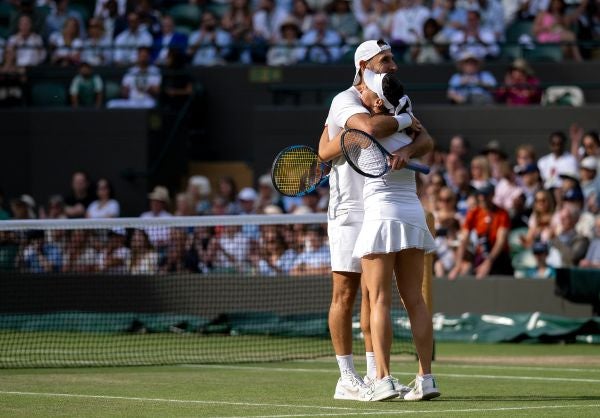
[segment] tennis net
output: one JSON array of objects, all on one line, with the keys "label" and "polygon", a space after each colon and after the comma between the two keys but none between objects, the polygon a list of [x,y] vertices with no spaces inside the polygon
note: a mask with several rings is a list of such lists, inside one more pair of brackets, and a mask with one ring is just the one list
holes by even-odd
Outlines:
[{"label": "tennis net", "polygon": [[[333,355],[327,323],[331,292],[330,264],[325,214],[304,215],[256,215],[156,218],[149,219],[129,218],[106,220],[5,221],[0,223],[0,367],[50,367],[248,362],[314,358]],[[409,322],[397,295],[393,312],[394,335],[393,353],[414,354]],[[356,300],[353,324],[356,354],[364,352],[359,323],[360,300]]]}]

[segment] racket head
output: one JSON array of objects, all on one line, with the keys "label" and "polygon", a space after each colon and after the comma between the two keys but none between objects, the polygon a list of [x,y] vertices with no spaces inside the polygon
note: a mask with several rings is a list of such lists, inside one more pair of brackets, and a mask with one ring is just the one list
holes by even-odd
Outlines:
[{"label": "racket head", "polygon": [[283,149],[275,158],[271,170],[271,176],[273,184],[276,190],[283,195],[293,197],[306,195],[317,188],[326,178],[326,173],[327,165],[319,160],[316,151],[311,147],[304,145],[294,145]]},{"label": "racket head", "polygon": [[390,154],[370,135],[360,130],[354,129],[346,129],[341,136],[341,148],[344,156],[352,168],[360,174],[367,177],[374,178],[380,177],[390,171],[391,167],[389,161]]}]

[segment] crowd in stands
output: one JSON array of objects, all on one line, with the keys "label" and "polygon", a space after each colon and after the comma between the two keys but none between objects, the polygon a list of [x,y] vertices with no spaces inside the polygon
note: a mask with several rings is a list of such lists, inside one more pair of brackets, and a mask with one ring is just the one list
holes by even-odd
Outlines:
[{"label": "crowd in stands", "polygon": [[[435,276],[453,278],[470,274],[483,278],[491,274],[513,275],[520,278],[547,278],[555,276],[557,268],[574,266],[600,268],[600,138],[597,131],[586,131],[574,123],[566,134],[558,130],[548,136],[548,154],[539,157],[531,145],[523,144],[510,156],[498,141],[491,141],[482,149],[470,149],[469,142],[459,134],[450,139],[448,150],[437,149],[427,157],[432,174],[418,177],[419,192],[424,209],[434,215],[437,246],[434,268]],[[329,270],[329,254],[325,225],[232,226],[175,228],[158,227],[130,229],[55,231],[43,233],[32,231],[18,235],[0,231],[0,268],[12,267],[31,272],[52,271],[70,272],[84,264],[86,271],[144,273],[193,271],[206,273],[227,271],[247,274],[280,275],[320,274]],[[139,216],[146,218],[165,218],[176,216],[264,214],[300,214],[326,212],[328,203],[328,189],[325,185],[305,197],[282,197],[274,190],[269,174],[258,178],[257,188],[245,187],[239,190],[235,181],[229,177],[220,178],[215,188],[205,176],[190,176],[187,188],[176,193],[173,203],[168,189],[158,184],[148,195],[148,210]],[[73,175],[70,194],[52,196],[45,205],[37,206],[32,196],[23,195],[10,201],[10,211],[0,209],[0,218],[26,219],[113,218],[121,216],[120,206],[109,180],[101,177],[93,185],[85,173],[76,171]]]}]

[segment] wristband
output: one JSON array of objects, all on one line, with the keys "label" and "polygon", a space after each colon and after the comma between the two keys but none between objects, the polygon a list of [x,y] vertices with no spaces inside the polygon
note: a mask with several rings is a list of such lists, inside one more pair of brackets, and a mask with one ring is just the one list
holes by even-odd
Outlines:
[{"label": "wristband", "polygon": [[406,113],[403,113],[403,114],[391,116],[398,122],[398,127],[397,131],[399,132],[404,130],[412,125],[412,119],[410,115]]}]

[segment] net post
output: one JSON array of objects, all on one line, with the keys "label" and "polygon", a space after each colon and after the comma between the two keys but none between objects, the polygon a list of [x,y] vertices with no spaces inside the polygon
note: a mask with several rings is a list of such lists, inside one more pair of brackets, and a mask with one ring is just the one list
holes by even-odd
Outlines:
[{"label": "net post", "polygon": [[[434,253],[430,253],[424,255],[424,267],[423,274],[422,293],[431,318],[433,315],[433,292],[432,285]],[[425,214],[427,226],[432,235],[435,239],[435,234],[434,217],[432,213],[426,210]],[[432,359],[433,361],[435,358],[435,339],[433,345],[434,343]]]}]

